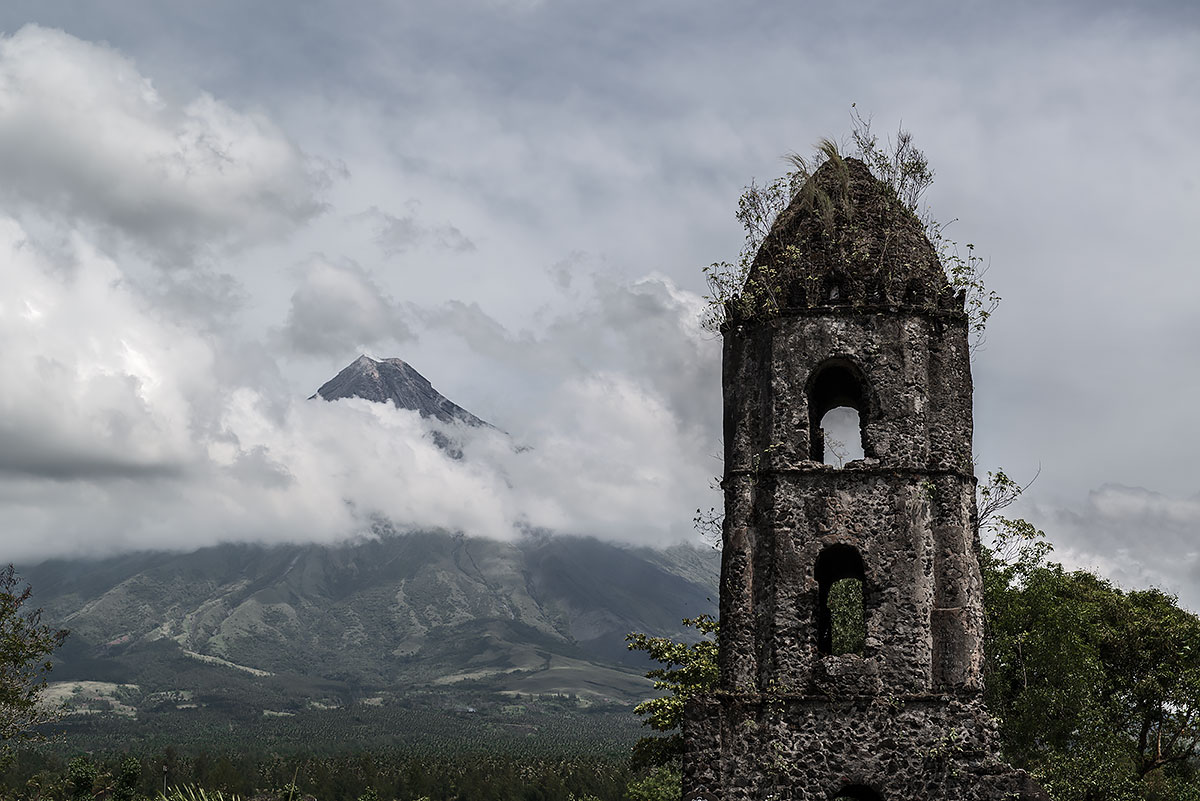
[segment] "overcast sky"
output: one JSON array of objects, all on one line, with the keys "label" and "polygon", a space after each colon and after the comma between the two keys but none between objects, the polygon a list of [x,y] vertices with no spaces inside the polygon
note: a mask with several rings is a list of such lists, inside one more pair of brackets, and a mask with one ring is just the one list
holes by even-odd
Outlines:
[{"label": "overcast sky", "polygon": [[[1200,7],[1194,3],[850,2],[836,4],[483,0],[475,2],[6,2],[0,11],[0,562],[148,547],[190,548],[222,540],[333,540],[357,533],[372,516],[505,538],[526,524],[657,545],[690,538],[693,509],[719,504],[719,343],[699,328],[705,263],[736,258],[742,235],[733,213],[743,184],[784,172],[783,154],[848,134],[852,102],[886,135],[903,121],[938,173],[926,200],[956,238],[990,258],[989,284],[1004,297],[974,364],[978,471],[1002,467],[1019,480],[1041,473],[1020,510],[1045,529],[1066,562],[1099,569],[1128,586],[1163,585],[1200,609],[1200,484],[1192,455],[1199,451],[1200,299]],[[531,447],[516,454],[501,434],[474,437],[462,462],[444,459],[415,415],[362,402],[310,403],[304,398],[359,354],[406,359],[449,397]]]}]

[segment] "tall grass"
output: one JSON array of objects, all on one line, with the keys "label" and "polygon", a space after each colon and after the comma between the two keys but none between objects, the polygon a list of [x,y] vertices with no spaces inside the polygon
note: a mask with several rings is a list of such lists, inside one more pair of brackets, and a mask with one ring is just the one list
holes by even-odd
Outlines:
[{"label": "tall grass", "polygon": [[241,797],[235,794],[224,795],[221,791],[207,791],[203,788],[187,784],[170,788],[168,793],[159,793],[156,801],[242,801]]}]

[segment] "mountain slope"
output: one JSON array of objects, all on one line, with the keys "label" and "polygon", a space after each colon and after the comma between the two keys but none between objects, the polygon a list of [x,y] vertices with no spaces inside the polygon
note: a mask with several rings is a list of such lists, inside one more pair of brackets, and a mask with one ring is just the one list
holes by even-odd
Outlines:
[{"label": "mountain slope", "polygon": [[487,423],[438,393],[427,379],[405,362],[397,358],[378,360],[362,355],[320,387],[310,399],[320,398],[329,401],[345,398],[355,397],[381,403],[392,403],[399,408],[418,411],[422,417],[432,417],[446,423],[458,422],[473,426],[487,426]]},{"label": "mountain slope", "polygon": [[[693,636],[680,619],[714,612],[720,557],[712,551],[680,546],[664,550],[628,547],[588,538],[530,534],[509,542],[432,531],[400,533],[382,522],[369,535],[337,544],[226,544],[184,553],[135,553],[94,560],[54,560],[23,570],[49,623],[73,630],[66,646],[57,654],[54,692],[71,700],[81,712],[71,725],[100,735],[135,722],[93,712],[134,715],[143,732],[221,730],[235,719],[241,723],[341,709],[369,717],[386,732],[399,709],[436,715],[447,709],[488,708],[502,718],[523,704],[554,705],[567,696],[571,707],[605,709],[626,727],[629,704],[651,693],[645,656],[625,649],[624,636],[632,630],[673,637]],[[441,395],[419,373],[399,359],[375,360],[362,356],[321,387],[314,397],[328,400],[355,397],[411,409],[451,426],[432,434],[453,459],[464,458],[449,428],[489,425]]]},{"label": "mountain slope", "polygon": [[495,689],[517,689],[525,680],[548,691],[578,692],[583,673],[605,673],[612,687],[594,693],[615,699],[632,697],[644,664],[624,649],[623,636],[633,630],[681,636],[681,618],[714,611],[717,555],[689,548],[668,552],[629,548],[584,538],[530,537],[511,543],[436,533],[397,534],[384,531],[375,538],[339,545],[222,545],[186,554],[137,554],[94,562],[53,560],[25,571],[50,619],[72,629],[75,644],[58,675],[84,680],[102,662],[155,648],[154,653],[188,652],[275,674],[352,681],[364,687],[435,687],[462,680],[487,681]]}]

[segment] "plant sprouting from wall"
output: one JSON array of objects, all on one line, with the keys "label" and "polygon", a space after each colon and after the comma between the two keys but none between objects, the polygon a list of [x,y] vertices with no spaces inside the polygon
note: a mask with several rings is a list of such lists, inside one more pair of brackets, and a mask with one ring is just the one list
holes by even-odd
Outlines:
[{"label": "plant sprouting from wall", "polygon": [[894,140],[888,142],[886,148],[880,144],[877,136],[871,130],[871,119],[863,117],[852,103],[852,124],[851,137],[855,150],[855,156],[864,162],[875,177],[892,187],[900,201],[911,211],[917,214],[921,198],[933,181],[934,173],[922,151],[915,147],[911,133],[900,127]]},{"label": "plant sprouting from wall", "polygon": [[[780,311],[779,300],[782,293],[778,271],[768,264],[754,264],[759,249],[781,212],[797,199],[831,227],[839,198],[830,196],[809,179],[827,161],[841,166],[843,157],[838,144],[829,139],[821,139],[810,157],[794,153],[788,155],[789,172],[769,183],[759,184],[752,180],[740,197],[736,216],[745,231],[743,245],[736,262],[717,262],[703,269],[709,289],[702,325],[717,334],[728,320],[775,316]],[[891,187],[902,204],[921,221],[953,291],[963,294],[973,353],[980,347],[988,320],[1000,302],[1000,296],[984,284],[988,261],[976,254],[974,243],[962,248],[946,234],[949,223],[938,222],[927,207],[921,208],[921,199],[933,181],[934,172],[923,152],[914,145],[912,133],[899,126],[896,135],[883,143],[872,130],[870,118],[862,115],[852,104],[848,154],[862,161],[875,177]]]},{"label": "plant sprouting from wall", "polygon": [[716,262],[703,269],[710,292],[704,298],[709,301],[700,321],[705,329],[718,333],[728,318],[745,319],[763,311],[772,316],[780,311],[778,301],[781,289],[777,271],[768,265],[753,266],[759,249],[781,212],[797,198],[802,197],[831,225],[834,211],[833,200],[809,180],[816,168],[828,160],[842,161],[836,144],[826,138],[820,142],[813,156],[806,158],[793,153],[787,157],[792,169],[782,176],[766,184],[758,184],[753,178],[739,199],[736,217],[743,227],[745,233],[742,247],[736,262]]}]

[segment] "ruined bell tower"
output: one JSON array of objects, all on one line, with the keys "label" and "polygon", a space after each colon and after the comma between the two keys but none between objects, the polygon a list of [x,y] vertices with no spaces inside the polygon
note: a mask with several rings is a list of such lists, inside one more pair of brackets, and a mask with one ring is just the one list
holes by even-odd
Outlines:
[{"label": "ruined bell tower", "polygon": [[[967,316],[917,218],[857,159],[831,159],[815,172],[763,241],[740,298],[727,304],[723,357],[725,500],[719,634],[720,690],[690,703],[685,714],[684,798],[888,801],[959,801],[1045,798],[1026,775],[999,762],[995,727],[982,705],[983,621],[972,454],[972,390]],[[838,437],[859,457],[842,464],[831,456],[830,412],[851,424]]]}]

